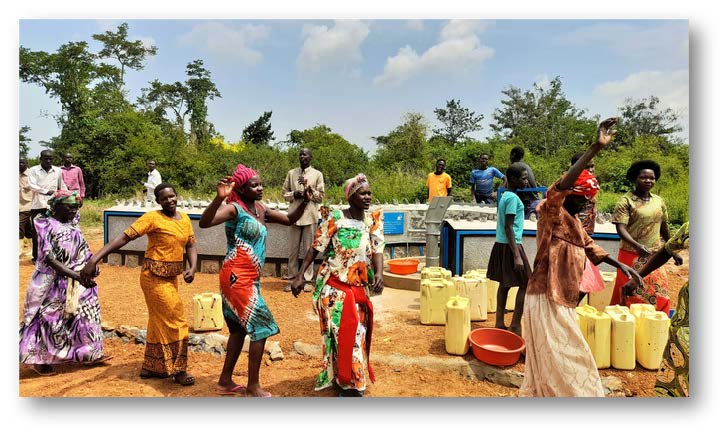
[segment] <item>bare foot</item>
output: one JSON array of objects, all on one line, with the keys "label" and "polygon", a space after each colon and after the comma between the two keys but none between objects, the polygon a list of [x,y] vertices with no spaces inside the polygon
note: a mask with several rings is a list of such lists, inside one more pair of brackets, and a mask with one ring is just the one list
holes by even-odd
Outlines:
[{"label": "bare foot", "polygon": [[504,325],[506,324],[501,324],[503,325],[495,325],[495,328],[498,329],[504,330],[508,330],[508,328]]},{"label": "bare foot", "polygon": [[518,335],[518,336],[522,336],[521,327],[519,326],[511,326],[507,329],[510,331]]},{"label": "bare foot", "polygon": [[264,390],[261,388],[260,384],[255,383],[257,384],[251,385],[249,384],[247,388],[247,396],[252,397],[271,397],[272,395],[271,393]]}]

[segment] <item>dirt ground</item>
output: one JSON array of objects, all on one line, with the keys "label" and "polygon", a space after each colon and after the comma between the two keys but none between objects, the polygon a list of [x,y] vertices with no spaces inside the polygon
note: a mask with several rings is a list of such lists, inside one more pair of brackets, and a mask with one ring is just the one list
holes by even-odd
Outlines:
[{"label": "dirt ground", "polygon": [[[197,384],[187,387],[179,386],[170,379],[141,379],[138,374],[142,363],[144,346],[125,342],[120,339],[104,339],[105,352],[113,356],[108,362],[92,367],[68,364],[58,366],[54,376],[39,376],[27,366],[19,365],[19,395],[30,397],[202,397],[215,396],[214,390],[224,357],[212,353],[190,352],[188,371],[196,376]],[[294,341],[315,345],[320,343],[317,318],[312,312],[310,294],[302,294],[298,299],[283,291],[286,281],[276,278],[263,278],[262,293],[279,325],[281,333],[268,340],[279,342],[285,356],[282,361],[271,361],[266,353],[261,370],[261,384],[276,397],[335,397],[333,390],[313,391],[314,381],[320,369],[320,359],[299,354],[292,350]],[[471,381],[454,371],[437,370],[417,365],[390,365],[375,363],[376,383],[368,385],[366,396],[375,397],[509,397],[517,395],[517,388],[506,387],[486,381]],[[388,296],[396,293],[385,288],[383,296],[374,297],[375,317],[372,352],[381,355],[401,355],[414,358],[428,356],[446,359],[474,359],[472,352],[462,357],[451,356],[445,351],[444,326],[427,326],[419,324],[419,309],[417,304],[395,307]],[[143,296],[138,284],[140,269],[102,265],[98,279],[102,321],[108,325],[116,327],[123,325],[146,328],[147,314]],[[600,370],[602,377],[611,375],[621,379],[634,396],[651,396],[656,372],[643,369],[638,364],[635,370]],[[197,273],[192,285],[179,281],[188,321],[193,317],[192,296],[198,293],[218,291],[218,275]],[[673,305],[680,287],[688,280],[689,256],[686,252],[684,265],[677,267],[670,262],[665,268],[668,273]],[[19,318],[22,314],[26,286],[34,269],[30,260],[26,258],[19,261]],[[245,385],[247,377],[247,354],[242,353],[234,373],[235,381]],[[84,233],[93,251],[100,249],[104,240],[101,231],[93,230]],[[488,321],[471,323],[473,328],[494,326],[494,315]],[[523,372],[524,357],[510,369]],[[228,335],[225,327],[220,333]]]}]

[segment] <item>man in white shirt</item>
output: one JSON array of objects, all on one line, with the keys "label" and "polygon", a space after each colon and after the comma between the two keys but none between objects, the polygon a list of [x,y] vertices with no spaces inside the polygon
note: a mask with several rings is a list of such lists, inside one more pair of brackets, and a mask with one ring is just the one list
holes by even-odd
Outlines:
[{"label": "man in white shirt", "polygon": [[[31,203],[31,221],[38,215],[47,211],[49,197],[54,194],[57,189],[68,189],[62,178],[62,172],[60,168],[52,165],[53,159],[53,152],[50,150],[43,150],[40,154],[40,165],[34,166],[27,170],[29,185],[33,193],[33,197]],[[32,260],[34,264],[37,257],[37,234],[33,224],[32,229]]]},{"label": "man in white shirt", "polygon": [[[283,196],[289,203],[289,212],[299,205],[303,200],[303,193],[307,186],[311,186],[313,190],[313,196],[300,219],[293,225],[289,226],[289,243],[288,278],[292,279],[297,275],[299,268],[299,250],[302,245],[304,254],[312,244],[319,219],[319,207],[324,195],[324,181],[322,173],[310,166],[312,158],[311,150],[303,147],[299,152],[300,167],[291,169],[288,173],[283,186]],[[312,292],[314,275],[313,262],[304,273],[305,284],[304,291]],[[290,283],[286,286],[285,291],[290,291]]]},{"label": "man in white shirt", "polygon": [[148,176],[147,181],[143,183],[146,188],[146,199],[154,203],[155,199],[154,190],[156,186],[162,183],[162,179],[161,175],[156,168],[156,163],[154,160],[150,160],[147,165],[148,167]]}]

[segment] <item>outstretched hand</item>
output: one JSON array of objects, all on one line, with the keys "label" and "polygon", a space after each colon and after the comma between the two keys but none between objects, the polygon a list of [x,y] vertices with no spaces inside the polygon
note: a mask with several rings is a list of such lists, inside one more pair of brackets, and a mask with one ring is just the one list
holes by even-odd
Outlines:
[{"label": "outstretched hand", "polygon": [[[93,278],[97,275],[97,267],[90,262],[85,264],[85,266],[80,270],[79,274],[80,280],[78,280],[82,283],[89,283],[93,282]],[[84,285],[86,288],[90,287]]]},{"label": "outstretched hand", "polygon": [[597,136],[597,142],[600,146],[600,148],[604,148],[612,141],[613,137],[616,133],[616,130],[611,128],[618,122],[618,118],[614,117],[606,119],[599,124]]},{"label": "outstretched hand", "polygon": [[300,275],[296,275],[291,282],[290,286],[293,296],[297,298],[299,294],[300,294],[304,287],[304,280],[302,276]]},{"label": "outstretched hand", "polygon": [[217,195],[220,197],[225,198],[232,192],[235,186],[235,182],[233,181],[231,177],[226,177],[220,180],[219,180],[216,187],[217,191]]},{"label": "outstretched hand", "polygon": [[631,281],[635,281],[639,287],[643,287],[644,285],[643,279],[637,271],[630,267],[624,264],[620,263],[620,268],[624,274],[630,277]]}]

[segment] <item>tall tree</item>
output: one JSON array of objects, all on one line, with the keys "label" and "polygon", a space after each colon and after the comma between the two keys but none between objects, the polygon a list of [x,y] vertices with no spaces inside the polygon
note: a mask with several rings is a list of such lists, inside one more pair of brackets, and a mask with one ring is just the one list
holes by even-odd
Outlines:
[{"label": "tall tree", "polygon": [[545,88],[535,83],[532,90],[524,90],[511,86],[501,92],[507,97],[501,101],[503,107],[495,110],[493,114],[495,122],[489,125],[497,136],[503,137],[511,142],[523,145],[534,153],[552,155],[560,148],[569,145],[574,146],[590,140],[594,133],[594,121],[586,117],[584,111],[577,108],[563,94],[561,78],[557,76]]},{"label": "tall tree", "polygon": [[476,113],[460,105],[460,100],[448,100],[445,108],[436,108],[434,112],[438,120],[443,124],[442,128],[434,129],[433,133],[437,136],[441,136],[452,146],[456,146],[467,138],[467,133],[478,131],[482,129],[479,123],[483,120],[484,115]]},{"label": "tall tree", "polygon": [[30,130],[31,130],[29,126],[22,126],[19,130],[19,153],[20,157],[26,158],[28,157],[30,137],[27,136]]},{"label": "tall tree", "polygon": [[[151,112],[155,113],[159,119],[164,119],[184,130],[185,120],[187,113],[187,97],[188,91],[185,85],[178,81],[171,84],[165,84],[155,79],[148,88],[143,88],[141,97],[138,98],[137,102]],[[170,110],[174,114],[174,120],[168,120],[166,116]]]},{"label": "tall tree", "polygon": [[143,61],[149,56],[154,56],[157,52],[157,47],[154,46],[146,47],[141,40],[131,41],[128,40],[128,23],[122,23],[117,28],[116,32],[107,31],[102,34],[93,34],[92,38],[103,43],[103,49],[97,54],[101,58],[110,58],[114,59],[121,65],[119,79],[117,85],[120,90],[123,85],[125,70],[128,68],[138,71],[143,69]]},{"label": "tall tree", "polygon": [[679,116],[672,108],[660,109],[660,100],[656,95],[637,100],[627,98],[623,106],[619,107],[620,114],[619,133],[615,138],[615,145],[631,145],[638,136],[654,136],[660,138],[659,144],[662,151],[666,151],[674,146],[675,139],[673,135],[684,129],[678,124]]},{"label": "tall tree", "polygon": [[186,70],[188,78],[186,82],[187,92],[186,98],[187,106],[187,112],[190,116],[190,130],[191,142],[193,145],[206,144],[209,139],[214,128],[207,120],[208,107],[206,102],[208,99],[212,100],[216,97],[220,98],[221,95],[216,86],[210,79],[210,71],[204,68],[203,61],[198,59],[188,64]]},{"label": "tall tree", "polygon": [[419,113],[408,113],[404,115],[402,124],[398,126],[386,135],[372,138],[377,142],[378,148],[375,154],[375,160],[381,168],[409,170],[421,167],[425,164],[424,160],[427,141],[427,133],[428,127],[424,115]]},{"label": "tall tree", "polygon": [[261,145],[268,146],[270,142],[274,140],[272,128],[270,120],[272,115],[272,111],[268,111],[263,113],[260,117],[244,128],[241,139],[244,141],[257,145]]}]

